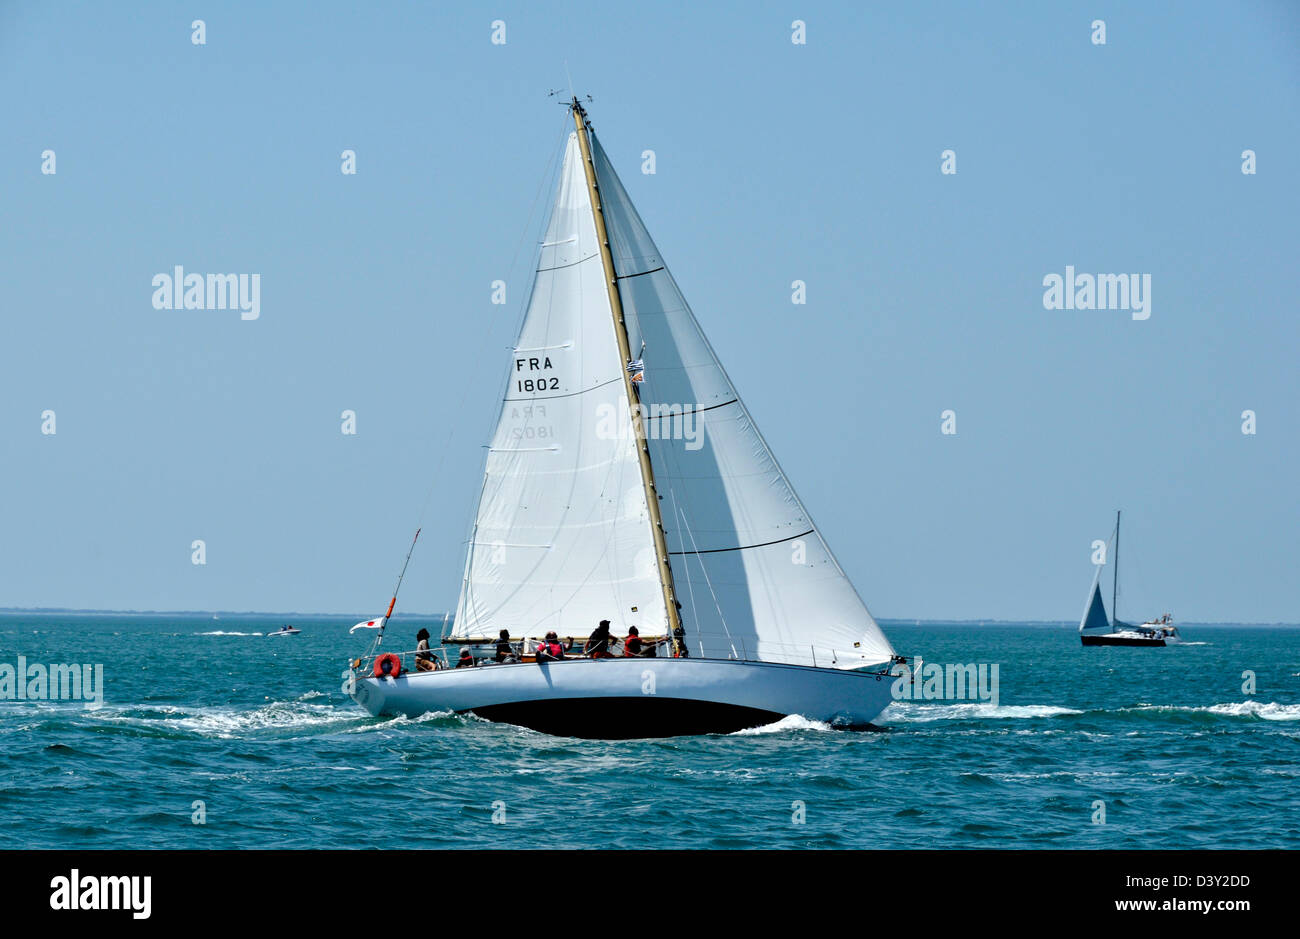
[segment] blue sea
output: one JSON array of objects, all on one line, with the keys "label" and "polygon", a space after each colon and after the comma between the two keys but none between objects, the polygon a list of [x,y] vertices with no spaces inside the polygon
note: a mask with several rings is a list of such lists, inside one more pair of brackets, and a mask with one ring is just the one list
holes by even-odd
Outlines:
[{"label": "blue sea", "polygon": [[[69,702],[0,700],[0,848],[999,848],[1300,848],[1300,627],[1223,625],[1182,626],[1187,644],[1160,649],[1082,648],[1072,627],[1046,624],[882,623],[899,652],[935,663],[998,665],[999,701],[926,700],[894,703],[879,721],[880,731],[849,732],[791,717],[767,728],[723,736],[612,742],[559,739],[470,717],[370,718],[340,689],[347,660],[363,651],[366,639],[346,632],[355,618],[193,614],[0,613],[0,662],[103,664],[103,706]],[[419,627],[440,622],[396,618],[388,634],[403,649]],[[287,620],[303,630],[297,638],[267,638]],[[1243,692],[1246,671],[1254,674],[1254,693]]]}]

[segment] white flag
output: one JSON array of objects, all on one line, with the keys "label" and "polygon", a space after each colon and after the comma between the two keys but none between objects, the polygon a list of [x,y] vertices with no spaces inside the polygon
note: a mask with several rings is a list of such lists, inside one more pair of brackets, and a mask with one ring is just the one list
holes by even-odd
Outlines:
[{"label": "white flag", "polygon": [[350,634],[359,629],[382,629],[386,622],[386,617],[381,617],[357,624],[349,630]]}]

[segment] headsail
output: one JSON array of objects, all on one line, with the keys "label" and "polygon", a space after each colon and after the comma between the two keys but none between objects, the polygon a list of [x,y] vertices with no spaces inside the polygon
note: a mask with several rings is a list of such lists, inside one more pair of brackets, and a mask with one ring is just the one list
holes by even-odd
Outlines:
[{"label": "headsail", "polygon": [[1100,578],[1103,566],[1098,565],[1090,593],[1090,599],[1080,623],[1080,632],[1088,630],[1109,630],[1110,626],[1105,609],[1100,586]]},{"label": "headsail", "polygon": [[640,349],[643,379],[638,388],[671,557],[673,574],[691,649],[712,656],[739,655],[771,661],[852,667],[886,661],[894,654],[891,646],[830,551],[759,432],[706,339],[596,136],[592,134],[593,159],[632,349]]},{"label": "headsail", "polygon": [[610,432],[606,418],[629,412],[623,375],[627,363],[620,361],[584,168],[575,132],[568,140],[555,201],[516,350],[511,353],[508,383],[496,431],[491,443],[460,596],[450,638],[494,638],[503,627],[516,637],[539,637],[552,628],[563,635],[585,635],[602,619],[610,619],[620,629],[636,624],[645,635],[665,635],[667,619],[637,455],[632,437]]}]

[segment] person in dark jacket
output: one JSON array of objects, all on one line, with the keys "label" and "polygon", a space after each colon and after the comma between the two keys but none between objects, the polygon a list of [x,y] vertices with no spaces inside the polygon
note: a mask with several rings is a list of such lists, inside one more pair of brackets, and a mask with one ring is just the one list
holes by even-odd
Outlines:
[{"label": "person in dark jacket", "polygon": [[592,658],[614,658],[609,649],[613,639],[610,633],[610,622],[606,620],[601,620],[597,628],[590,635],[584,646],[583,653]]},{"label": "person in dark jacket", "polygon": [[501,629],[495,649],[494,662],[501,664],[512,663],[518,661],[513,648],[510,642],[508,629]]}]

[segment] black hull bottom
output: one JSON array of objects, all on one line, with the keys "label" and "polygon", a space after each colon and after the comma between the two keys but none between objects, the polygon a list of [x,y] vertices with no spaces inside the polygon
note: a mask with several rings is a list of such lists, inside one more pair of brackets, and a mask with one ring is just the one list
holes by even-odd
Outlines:
[{"label": "black hull bottom", "polygon": [[1138,646],[1142,647],[1151,646],[1162,647],[1166,645],[1165,639],[1119,638],[1109,635],[1091,636],[1085,636],[1081,636],[1082,646]]},{"label": "black hull bottom", "polygon": [[603,697],[539,700],[474,708],[471,713],[486,720],[513,724],[551,735],[590,739],[629,739],[727,733],[765,725],[779,720],[787,715],[760,709],[714,702],[646,696],[632,697]]}]

